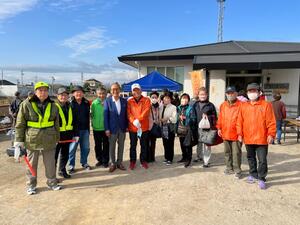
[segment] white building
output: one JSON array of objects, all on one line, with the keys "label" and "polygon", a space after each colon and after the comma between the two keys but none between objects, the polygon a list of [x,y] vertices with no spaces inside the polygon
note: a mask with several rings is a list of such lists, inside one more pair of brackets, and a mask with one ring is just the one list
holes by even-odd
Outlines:
[{"label": "white building", "polygon": [[18,86],[15,84],[9,81],[5,80],[0,80],[0,97],[9,97],[14,96],[16,91],[18,90]]},{"label": "white building", "polygon": [[300,87],[300,43],[266,42],[230,41],[224,42],[157,51],[120,56],[119,61],[137,68],[141,77],[155,70],[183,84],[185,92],[191,95],[195,95],[199,86],[206,86],[209,90],[210,99],[218,108],[225,98],[225,92],[226,86],[235,86],[238,90],[245,89],[248,83],[257,82],[262,86],[266,94],[271,101],[273,91],[279,91],[282,95],[282,100],[286,103],[288,110],[289,116],[295,116],[300,113]]}]

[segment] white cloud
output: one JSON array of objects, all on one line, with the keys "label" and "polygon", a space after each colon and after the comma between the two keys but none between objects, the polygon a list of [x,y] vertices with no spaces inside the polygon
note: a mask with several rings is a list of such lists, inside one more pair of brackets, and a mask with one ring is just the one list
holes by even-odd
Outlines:
[{"label": "white cloud", "polygon": [[24,82],[27,83],[35,82],[37,80],[42,80],[46,82],[51,82],[51,77],[54,76],[56,80],[55,83],[65,84],[69,84],[71,82],[75,84],[80,84],[81,80],[81,71],[84,75],[84,79],[94,78],[104,83],[105,84],[109,84],[115,82],[123,83],[131,81],[137,78],[137,71],[131,67],[125,65],[118,62],[114,62],[107,64],[102,64],[98,65],[84,62],[80,61],[81,62],[75,62],[74,65],[19,65],[7,66],[3,67],[4,73],[4,79],[17,83],[20,78],[21,70],[23,70],[24,76]]},{"label": "white cloud", "polygon": [[106,31],[104,28],[99,28],[93,27],[88,29],[88,31],[78,34],[70,38],[68,38],[62,41],[61,45],[65,47],[69,48],[74,51],[73,52],[70,57],[75,57],[86,53],[92,50],[100,49],[117,44],[119,42],[104,35]]},{"label": "white cloud", "polygon": [[1,0],[0,3],[0,21],[3,21],[7,19],[15,16],[23,12],[31,10],[38,2],[38,0]]},{"label": "white cloud", "polygon": [[118,0],[47,0],[49,7],[50,10],[61,11],[75,11],[81,8],[82,7],[97,6],[97,10],[104,10],[108,9],[112,7],[118,3]]}]

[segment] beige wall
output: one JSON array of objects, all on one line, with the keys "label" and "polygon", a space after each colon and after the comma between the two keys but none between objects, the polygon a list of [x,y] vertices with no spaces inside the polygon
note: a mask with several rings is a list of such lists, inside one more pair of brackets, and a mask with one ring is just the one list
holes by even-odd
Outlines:
[{"label": "beige wall", "polygon": [[209,97],[210,101],[214,104],[217,109],[218,111],[221,104],[225,99],[226,78],[226,71],[224,70],[211,70],[210,73],[210,82]]}]

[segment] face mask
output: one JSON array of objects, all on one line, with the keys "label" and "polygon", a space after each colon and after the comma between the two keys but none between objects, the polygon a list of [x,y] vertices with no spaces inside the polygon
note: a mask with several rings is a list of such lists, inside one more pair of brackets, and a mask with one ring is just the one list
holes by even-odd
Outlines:
[{"label": "face mask", "polygon": [[188,99],[181,99],[181,105],[187,105],[188,103]]},{"label": "face mask", "polygon": [[203,96],[199,97],[199,100],[202,101],[206,101],[207,99],[207,97],[201,97]]},{"label": "face mask", "polygon": [[257,99],[258,97],[258,93],[248,93],[247,95],[250,100],[253,101]]},{"label": "face mask", "polygon": [[151,102],[152,104],[156,104],[158,101],[158,99],[152,98],[151,97]]},{"label": "face mask", "polygon": [[230,101],[235,101],[236,100],[236,96],[227,96],[227,100]]}]

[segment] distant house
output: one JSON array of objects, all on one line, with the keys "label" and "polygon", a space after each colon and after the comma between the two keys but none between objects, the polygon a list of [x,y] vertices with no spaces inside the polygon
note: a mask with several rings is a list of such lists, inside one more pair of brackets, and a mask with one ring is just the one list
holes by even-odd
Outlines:
[{"label": "distant house", "polygon": [[92,79],[85,80],[84,84],[84,88],[88,90],[88,91],[92,91],[92,92],[96,91],[97,88],[103,86],[102,82],[101,82],[97,80],[92,78]]},{"label": "distant house", "polygon": [[9,97],[14,96],[15,92],[19,89],[18,88],[17,84],[15,84],[7,80],[0,80],[0,97]]}]

